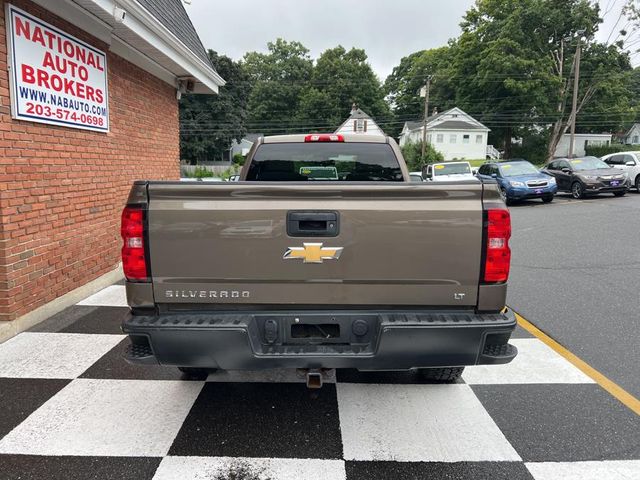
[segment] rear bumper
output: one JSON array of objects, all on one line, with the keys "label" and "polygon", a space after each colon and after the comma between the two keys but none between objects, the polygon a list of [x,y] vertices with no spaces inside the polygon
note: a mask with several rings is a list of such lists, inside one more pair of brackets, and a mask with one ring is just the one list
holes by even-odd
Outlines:
[{"label": "rear bumper", "polygon": [[[127,360],[132,363],[233,370],[255,370],[275,368],[356,368],[362,370],[404,370],[414,368],[443,367],[509,363],[516,355],[518,350],[507,342],[516,325],[515,317],[511,311],[497,314],[477,314],[469,312],[399,311],[377,313],[357,311],[335,311],[331,312],[286,312],[186,313],[151,316],[129,315],[123,324],[123,331],[129,335],[132,343],[127,352]],[[331,338],[293,338],[293,324],[322,325],[333,325]]]}]

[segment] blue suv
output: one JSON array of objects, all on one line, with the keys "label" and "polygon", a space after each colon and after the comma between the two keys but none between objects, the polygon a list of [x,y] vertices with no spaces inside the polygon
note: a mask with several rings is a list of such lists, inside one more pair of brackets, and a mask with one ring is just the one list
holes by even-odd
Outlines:
[{"label": "blue suv", "polygon": [[492,162],[483,164],[479,169],[477,175],[481,178],[485,179],[494,178],[497,182],[507,204],[526,199],[539,198],[545,203],[551,202],[558,190],[555,178],[539,171],[536,167],[526,160],[508,160],[510,161]]}]

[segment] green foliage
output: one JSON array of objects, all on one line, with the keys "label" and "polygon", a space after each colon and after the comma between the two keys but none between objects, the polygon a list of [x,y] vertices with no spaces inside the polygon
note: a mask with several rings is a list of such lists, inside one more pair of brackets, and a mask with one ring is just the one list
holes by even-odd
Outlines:
[{"label": "green foliage", "polygon": [[218,95],[183,95],[180,104],[180,124],[181,128],[180,137],[181,159],[193,164],[203,160],[216,161],[225,161],[232,139],[240,140],[246,133],[245,129],[247,101],[250,89],[249,79],[242,66],[228,57],[209,50],[208,54],[214,66],[220,75],[227,81],[227,85],[221,87]]},{"label": "green foliage", "polygon": [[442,162],[444,161],[444,157],[442,153],[438,152],[431,144],[427,143],[425,151],[424,162],[422,156],[422,142],[410,142],[401,148],[403,156],[409,170],[412,171],[421,171],[424,166],[428,164]]},{"label": "green foliage", "polygon": [[587,0],[484,0],[476,2],[463,18],[461,35],[443,48],[418,52],[403,58],[384,84],[396,116],[415,120],[422,117],[422,102],[417,93],[427,75],[432,75],[431,104],[443,110],[453,106],[458,106],[491,128],[490,143],[503,146],[508,157],[516,153],[510,151],[512,137],[535,137],[532,142],[541,155],[549,156],[549,145],[539,145],[540,138],[556,143],[567,128],[571,104],[572,83],[571,71],[575,53],[575,43],[567,42],[564,38],[575,37],[578,30],[585,30],[584,35],[577,128],[583,132],[617,131],[635,115],[628,105],[633,103],[633,95],[630,90],[630,72],[629,57],[618,44],[607,46],[593,40],[601,19],[598,4]]},{"label": "green foliage", "polygon": [[384,101],[384,92],[379,81],[368,62],[368,58],[364,50],[353,48],[347,51],[342,45],[322,52],[314,67],[311,84],[312,89],[305,97],[298,114],[302,118],[316,118],[319,125],[327,125],[333,130],[345,120],[351,109],[352,104],[355,103],[375,119],[383,120],[390,115],[389,105]]},{"label": "green foliage", "polygon": [[[424,101],[419,95],[420,88],[425,85],[427,77],[432,76],[432,81],[430,91],[430,114],[436,108],[441,111],[455,106],[455,91],[448,79],[447,71],[451,62],[452,48],[448,47],[443,47],[435,49],[419,51],[401,59],[400,63],[387,78],[384,85],[384,89],[388,100],[393,107],[394,112],[398,117],[414,119],[422,118],[424,111]],[[396,137],[402,127],[400,121],[393,132]]]},{"label": "green foliage", "polygon": [[536,165],[544,165],[547,160],[547,150],[548,136],[544,134],[537,135],[529,135],[524,137],[523,140],[522,145],[513,145],[510,158],[522,158]]},{"label": "green foliage", "polygon": [[196,178],[200,178],[213,177],[214,173],[206,168],[202,166],[196,166],[195,170],[194,171],[190,176]]},{"label": "green foliage", "polygon": [[356,103],[376,120],[389,120],[390,110],[384,99],[384,92],[379,81],[368,63],[365,50],[352,48],[348,51],[341,46],[323,51],[314,66],[307,48],[297,42],[289,42],[279,39],[268,45],[268,54],[253,52],[245,54],[244,65],[253,82],[253,88],[249,101],[249,115],[248,128],[271,135],[276,134],[310,132],[333,132],[349,115],[352,104]]},{"label": "green foliage", "polygon": [[224,170],[217,175],[224,180],[228,180],[231,176],[236,175],[238,174],[241,168],[240,166],[234,164],[230,167]]},{"label": "green foliage", "polygon": [[610,144],[611,145],[597,146],[587,146],[585,150],[586,151],[586,155],[591,156],[601,157],[605,155],[615,153],[627,151],[638,151],[638,145]]},{"label": "green foliage", "polygon": [[268,53],[249,52],[244,56],[243,64],[251,79],[253,85],[248,104],[248,118],[249,128],[263,132],[269,135],[295,132],[297,130],[291,121],[297,117],[301,94],[309,89],[313,66],[308,49],[298,42],[288,42],[282,39],[278,39],[274,42],[268,43]]},{"label": "green foliage", "polygon": [[242,166],[244,165],[246,158],[246,157],[239,153],[238,153],[233,156],[233,162],[235,165]]}]

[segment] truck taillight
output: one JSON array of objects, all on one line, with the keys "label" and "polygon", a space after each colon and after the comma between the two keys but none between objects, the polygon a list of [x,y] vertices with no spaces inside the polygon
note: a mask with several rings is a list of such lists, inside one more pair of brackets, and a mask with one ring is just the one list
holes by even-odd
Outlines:
[{"label": "truck taillight", "polygon": [[344,142],[344,139],[343,135],[335,134],[311,134],[306,136],[305,137],[305,142]]},{"label": "truck taillight", "polygon": [[148,281],[147,264],[146,259],[144,233],[144,211],[142,208],[128,206],[123,209],[121,220],[121,235],[123,239],[122,256],[123,269],[126,279],[132,281]]},{"label": "truck taillight", "polygon": [[497,283],[506,282],[509,276],[511,252],[509,246],[509,239],[511,235],[511,229],[510,214],[508,210],[504,209],[491,209],[486,211],[486,245],[484,271],[484,282]]}]

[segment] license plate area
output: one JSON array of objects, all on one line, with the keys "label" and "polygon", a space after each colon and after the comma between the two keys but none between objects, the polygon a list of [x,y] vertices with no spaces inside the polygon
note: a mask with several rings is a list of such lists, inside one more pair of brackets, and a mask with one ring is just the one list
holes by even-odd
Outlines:
[{"label": "license plate area", "polygon": [[299,315],[262,315],[255,317],[259,332],[261,345],[356,345],[360,346],[373,344],[377,334],[380,320],[378,315],[366,314],[362,315],[348,314],[331,315],[303,313]]},{"label": "license plate area", "polygon": [[340,337],[340,324],[334,324],[320,323],[322,324],[307,323],[301,324],[300,323],[291,325],[291,338],[296,339],[331,339]]}]

